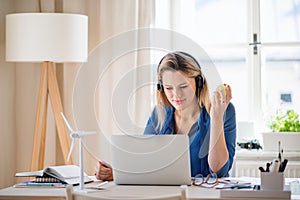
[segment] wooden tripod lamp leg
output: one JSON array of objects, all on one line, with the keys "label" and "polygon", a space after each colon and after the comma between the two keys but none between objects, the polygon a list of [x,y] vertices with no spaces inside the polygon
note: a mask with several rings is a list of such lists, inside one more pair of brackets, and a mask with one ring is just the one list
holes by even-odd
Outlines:
[{"label": "wooden tripod lamp leg", "polygon": [[61,112],[63,112],[63,108],[62,106],[61,99],[57,82],[56,76],[54,71],[54,67],[52,62],[48,62],[48,89],[52,106],[52,108],[57,128],[59,138],[61,146],[65,164],[69,164],[73,163],[71,157],[69,161],[67,159],[70,147],[69,142],[69,133],[66,132],[66,129],[65,124],[61,115]]},{"label": "wooden tripod lamp leg", "polygon": [[30,171],[34,171],[44,169],[44,159],[46,143],[45,144],[46,136],[47,114],[47,107],[48,93],[52,104],[52,108],[57,128],[57,130],[61,146],[65,164],[72,164],[72,158],[67,162],[67,158],[69,151],[69,134],[66,132],[65,125],[60,113],[64,111],[62,105],[58,86],[53,64],[52,62],[43,62],[42,67],[41,73],[39,93],[37,110],[36,117],[36,121],[34,137],[31,165]]},{"label": "wooden tripod lamp leg", "polygon": [[32,155],[31,166],[30,170],[33,171],[39,170],[43,168],[44,160],[45,143],[46,131],[47,108],[47,102],[48,94],[47,85],[48,81],[47,76],[48,72],[47,67],[47,63],[44,62],[42,65],[41,75],[40,80],[40,84],[38,98],[38,102],[36,114],[36,120],[34,136],[33,148]]}]

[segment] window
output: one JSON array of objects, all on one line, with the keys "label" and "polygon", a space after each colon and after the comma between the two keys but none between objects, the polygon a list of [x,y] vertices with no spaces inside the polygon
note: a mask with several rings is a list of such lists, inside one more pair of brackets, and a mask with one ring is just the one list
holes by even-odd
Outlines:
[{"label": "window", "polygon": [[253,121],[255,124],[255,132],[258,134],[266,129],[265,122],[266,118],[280,107],[293,107],[296,111],[300,112],[300,104],[295,102],[300,102],[300,90],[296,88],[300,86],[300,0],[213,0],[190,0],[162,1],[156,0],[156,7],[157,13],[155,27],[171,29],[181,33],[192,39],[204,48],[214,63],[224,83],[228,83],[232,86],[233,94],[233,102],[236,108],[237,116],[237,121]]},{"label": "window", "polygon": [[263,108],[266,116],[274,114],[276,110],[280,108],[285,109],[292,108],[299,113],[300,109],[300,93],[299,89],[300,81],[300,47],[293,47],[285,46],[282,44],[277,47],[273,47],[269,45],[262,48],[261,54],[262,54],[262,94],[263,92],[262,101]]},{"label": "window", "polygon": [[261,34],[262,42],[272,42],[270,43],[281,42],[283,43],[288,42],[295,42],[300,41],[300,1],[298,0],[261,0],[260,5],[261,13],[260,11],[261,21]]},{"label": "window", "polygon": [[262,106],[264,114],[267,116],[274,114],[277,109],[288,109],[293,108],[296,112],[300,112],[300,100],[300,92],[299,88],[300,82],[300,7],[300,0],[287,0],[283,1],[275,0],[265,0],[260,1],[261,25],[261,59],[262,81]]},{"label": "window", "polygon": [[[220,0],[216,1],[206,0],[192,0],[190,1],[180,0],[170,1],[170,11],[165,2],[161,1],[156,1],[157,10],[162,12],[157,13],[156,22],[156,27],[163,28],[170,28],[185,35],[193,40],[204,49],[212,60],[223,82],[231,85],[234,95],[233,102],[240,120],[248,120],[249,108],[245,105],[249,104],[247,96],[248,92],[248,71],[246,61],[248,44],[247,39],[247,24],[245,23],[247,20],[247,0]],[[169,24],[165,19],[169,17]]]}]

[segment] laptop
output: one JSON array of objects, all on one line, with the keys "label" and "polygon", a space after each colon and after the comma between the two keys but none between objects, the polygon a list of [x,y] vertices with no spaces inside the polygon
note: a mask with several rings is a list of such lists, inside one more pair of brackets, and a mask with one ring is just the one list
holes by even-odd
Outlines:
[{"label": "laptop", "polygon": [[111,138],[112,165],[113,169],[114,182],[117,184],[144,185],[191,185],[190,157],[189,148],[189,139],[187,135],[112,135]]}]

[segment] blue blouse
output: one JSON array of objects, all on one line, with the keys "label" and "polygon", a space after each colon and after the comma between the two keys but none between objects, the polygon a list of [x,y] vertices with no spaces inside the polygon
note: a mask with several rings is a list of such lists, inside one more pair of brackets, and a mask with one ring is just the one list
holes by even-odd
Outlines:
[{"label": "blue blouse", "polygon": [[[197,124],[191,129],[196,131],[194,133],[190,132],[189,134],[190,152],[191,170],[191,174],[193,177],[198,174],[205,176],[212,172],[208,164],[209,136],[210,138],[210,117],[205,108],[203,108],[200,113]],[[217,177],[223,177],[228,175],[228,173],[232,166],[233,160],[235,154],[236,136],[236,126],[235,109],[232,103],[229,104],[223,118],[224,124],[224,130],[226,143],[229,154],[229,158],[222,168],[217,172]],[[158,118],[156,108],[153,111],[148,121],[143,134],[175,134],[174,119],[174,107],[165,107],[166,113],[166,120],[160,132],[157,128]]]}]

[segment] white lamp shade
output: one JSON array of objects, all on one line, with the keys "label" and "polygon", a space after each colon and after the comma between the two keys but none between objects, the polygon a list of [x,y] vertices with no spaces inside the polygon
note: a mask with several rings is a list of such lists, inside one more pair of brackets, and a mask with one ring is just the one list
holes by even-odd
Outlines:
[{"label": "white lamp shade", "polygon": [[84,15],[59,13],[20,13],[16,14],[10,14],[6,16],[6,61],[19,62],[41,62],[45,61],[58,62],[83,62],[87,61],[88,53],[88,17]]}]

